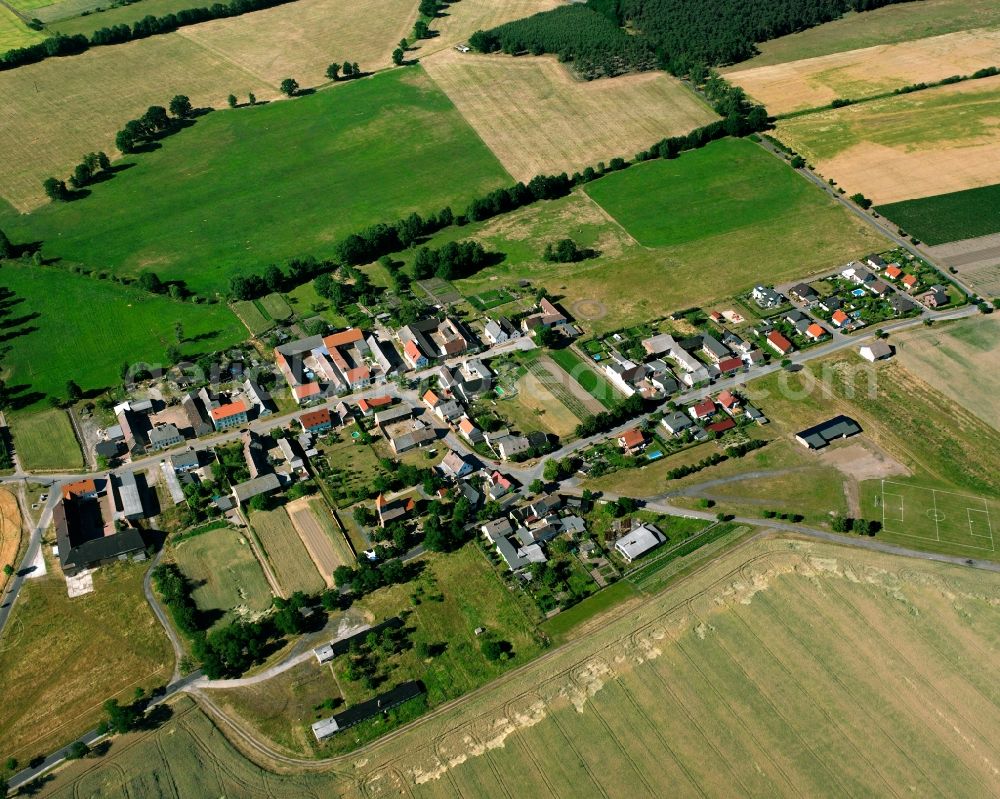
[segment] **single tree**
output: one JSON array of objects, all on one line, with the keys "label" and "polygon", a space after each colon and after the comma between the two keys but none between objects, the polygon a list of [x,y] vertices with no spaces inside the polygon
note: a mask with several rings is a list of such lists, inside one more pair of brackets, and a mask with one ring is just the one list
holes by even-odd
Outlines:
[{"label": "single tree", "polygon": [[325,73],[327,78],[333,81],[337,81],[341,70],[341,63],[332,63],[328,65]]},{"label": "single tree", "polygon": [[138,715],[132,706],[122,706],[116,699],[110,699],[105,702],[103,706],[106,718],[105,722],[109,731],[116,734],[125,733],[133,729],[138,719]]},{"label": "single tree", "polygon": [[253,92],[248,92],[248,104],[251,106],[255,106],[257,102],[257,98]]},{"label": "single tree", "polygon": [[428,38],[430,33],[428,24],[423,20],[419,20],[414,24],[413,34],[416,39],[424,39]]},{"label": "single tree", "polygon": [[355,78],[360,77],[362,73],[360,68],[357,62],[352,62],[352,73]]},{"label": "single tree", "polygon": [[107,171],[111,169],[111,163],[109,158],[104,151],[98,151],[96,154],[98,168],[102,171]]},{"label": "single tree", "polygon": [[83,396],[82,388],[73,380],[69,380],[66,384],[66,395],[71,402],[79,401]]},{"label": "single tree", "polygon": [[174,333],[178,344],[183,343],[184,339],[184,331],[182,323],[178,320],[174,325]]},{"label": "single tree", "polygon": [[65,181],[53,177],[49,177],[43,183],[43,188],[47,197],[53,201],[64,201],[68,199],[69,194]]},{"label": "single tree", "polygon": [[78,740],[71,744],[67,752],[67,759],[73,760],[77,759],[81,759],[87,756],[91,751],[90,747],[85,742]]},{"label": "single tree", "polygon": [[5,564],[3,568],[3,572],[5,576],[9,577],[14,574],[14,567],[10,564]]},{"label": "single tree", "polygon": [[162,282],[156,273],[144,269],[137,277],[137,283],[142,289],[151,293],[162,293],[164,289]]},{"label": "single tree", "polygon": [[409,44],[408,40],[406,38],[403,38],[399,41],[398,46],[399,48],[405,51],[408,48]]},{"label": "single tree", "polygon": [[193,111],[193,107],[188,96],[179,94],[172,98],[169,104],[169,111],[175,117],[182,119],[190,117]]},{"label": "single tree", "polygon": [[345,61],[342,67],[342,71],[345,77],[350,77],[353,73],[353,66],[351,62]]},{"label": "single tree", "polygon": [[230,108],[236,108],[238,103],[237,97],[233,94],[230,94],[227,99],[228,104]]},{"label": "single tree", "polygon": [[129,154],[135,151],[136,141],[134,136],[130,131],[123,129],[116,134],[115,144],[117,149],[123,154]]},{"label": "single tree", "polygon": [[404,52],[402,48],[396,48],[392,54],[392,61],[395,66],[399,66],[403,64],[404,58]]},{"label": "single tree", "polygon": [[281,92],[287,96],[290,97],[294,96],[299,90],[299,84],[294,78],[286,78],[281,81],[279,88]]}]

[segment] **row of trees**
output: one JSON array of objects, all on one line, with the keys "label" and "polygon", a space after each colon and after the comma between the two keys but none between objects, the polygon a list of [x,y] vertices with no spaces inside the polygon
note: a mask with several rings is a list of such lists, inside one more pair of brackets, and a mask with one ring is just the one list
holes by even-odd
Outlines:
[{"label": "row of trees", "polygon": [[334,81],[350,79],[361,77],[363,73],[357,62],[343,61],[345,62],[333,62],[329,64],[325,72],[327,79]]},{"label": "row of trees", "polygon": [[358,265],[372,262],[383,256],[409,247],[420,239],[452,224],[455,220],[451,207],[446,207],[439,212],[424,218],[416,213],[411,213],[408,217],[389,223],[378,223],[346,236],[337,243],[335,249],[339,262],[348,265]]},{"label": "row of trees", "polygon": [[646,409],[644,400],[641,395],[637,393],[619,403],[609,411],[604,411],[583,420],[576,426],[576,435],[581,438],[587,438],[610,430],[644,413]]},{"label": "row of trees", "polygon": [[93,32],[90,37],[80,34],[70,36],[58,35],[35,45],[10,50],[0,55],[0,70],[10,69],[40,61],[50,57],[75,55],[84,52],[91,47],[112,45],[172,32],[182,27],[216,19],[235,16],[280,5],[292,0],[232,0],[226,4],[217,2],[207,6],[185,9],[160,16],[148,15],[130,25],[122,24],[101,28]]},{"label": "row of trees", "polygon": [[543,261],[557,263],[575,263],[594,256],[594,251],[586,248],[580,248],[572,238],[565,238],[554,242],[548,242],[545,246],[543,253]]},{"label": "row of trees", "polygon": [[473,275],[489,263],[490,256],[479,242],[471,241],[449,242],[439,249],[422,247],[417,251],[413,265],[413,278],[420,280],[435,276],[445,280],[461,279]]},{"label": "row of trees", "polygon": [[831,526],[834,531],[840,533],[848,533],[853,532],[859,535],[868,536],[874,536],[881,528],[881,522],[871,520],[837,516],[832,519]]},{"label": "row of trees", "polygon": [[119,151],[126,154],[135,152],[138,148],[155,140],[175,128],[180,120],[189,118],[193,113],[192,105],[187,95],[176,95],[170,102],[170,115],[164,106],[151,105],[141,117],[128,121],[116,135],[116,146]]},{"label": "row of trees", "polygon": [[69,187],[66,180],[53,177],[46,178],[43,182],[43,189],[47,197],[52,201],[67,201],[73,198],[73,190],[79,190],[86,186],[101,174],[107,174],[111,169],[111,163],[106,153],[100,151],[86,154],[75,168],[68,180]]},{"label": "row of trees", "polygon": [[335,264],[329,261],[321,261],[312,256],[289,259],[284,268],[274,264],[267,266],[261,274],[250,273],[231,276],[228,289],[228,296],[235,300],[249,300],[256,299],[270,293],[284,291],[301,284],[321,274],[336,268]]}]

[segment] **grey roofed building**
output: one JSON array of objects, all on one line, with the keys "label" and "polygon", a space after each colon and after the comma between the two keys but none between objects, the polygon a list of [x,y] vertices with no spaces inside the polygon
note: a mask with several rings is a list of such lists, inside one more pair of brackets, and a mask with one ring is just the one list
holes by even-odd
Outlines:
[{"label": "grey roofed building", "polygon": [[391,360],[389,355],[386,354],[386,346],[391,353],[391,346],[385,345],[376,338],[374,334],[370,334],[366,340],[371,355],[382,371],[384,375],[388,375],[395,371],[394,360]]},{"label": "grey roofed building", "polygon": [[166,424],[152,429],[149,434],[150,448],[155,451],[168,448],[178,444],[184,440],[177,429],[173,424]]},{"label": "grey roofed building", "polygon": [[135,473],[131,471],[123,471],[117,475],[113,482],[115,494],[118,500],[117,509],[121,516],[127,519],[133,519],[140,518],[145,515],[143,504]]},{"label": "grey roofed building", "polygon": [[418,419],[402,420],[387,426],[384,431],[395,453],[399,454],[427,443],[436,439],[436,432],[434,428],[426,425]]},{"label": "grey roofed building", "polygon": [[335,718],[329,717],[313,723],[311,726],[314,735],[318,741],[322,741],[338,732],[340,728]]},{"label": "grey roofed building", "polygon": [[214,427],[209,423],[205,417],[205,412],[202,408],[202,401],[198,393],[191,391],[183,396],[181,400],[181,406],[195,437],[199,437],[207,434],[213,431]]},{"label": "grey roofed building", "polygon": [[472,507],[478,506],[482,499],[482,494],[467,481],[459,481],[458,488],[463,497],[467,499]]},{"label": "grey roofed building", "polygon": [[762,425],[768,423],[767,417],[758,409],[754,406],[748,404],[744,406],[744,411],[750,419]]},{"label": "grey roofed building", "polygon": [[809,301],[815,297],[817,292],[808,285],[804,283],[799,283],[789,289],[789,293],[797,297],[803,301]]},{"label": "grey roofed building", "polygon": [[534,500],[529,506],[531,514],[539,518],[543,517],[552,512],[562,507],[563,503],[562,497],[556,493],[550,493]]},{"label": "grey roofed building", "polygon": [[102,457],[109,460],[115,458],[123,452],[123,443],[119,440],[109,440],[98,441],[95,447],[95,453],[98,457]]},{"label": "grey roofed building", "polygon": [[704,350],[710,354],[713,358],[718,359],[724,358],[730,355],[731,350],[711,335],[705,334],[702,338],[702,346]]},{"label": "grey roofed building", "polygon": [[893,354],[893,348],[884,340],[878,339],[869,344],[859,347],[859,354],[864,358],[872,362],[882,359],[891,357]]},{"label": "grey roofed building", "polygon": [[494,439],[490,443],[503,460],[508,460],[514,456],[530,449],[530,445],[527,438],[519,436],[509,435]]},{"label": "grey roofed building", "polygon": [[800,319],[794,323],[794,327],[799,334],[805,334],[806,330],[813,324],[810,318],[805,317]]},{"label": "grey roofed building", "polygon": [[111,441],[124,441],[125,435],[122,427],[119,423],[106,428],[105,433],[106,438]]},{"label": "grey roofed building", "polygon": [[559,535],[562,531],[562,527],[557,517],[551,517],[540,524],[533,525],[530,527],[519,527],[516,533],[517,538],[523,546],[528,546],[534,543],[539,543],[546,542]]},{"label": "grey roofed building", "polygon": [[253,497],[263,494],[271,493],[281,488],[281,481],[277,474],[273,473],[268,473],[237,485],[233,487],[233,494],[238,505],[241,505]]},{"label": "grey roofed building", "polygon": [[251,402],[257,409],[258,417],[270,415],[273,411],[270,394],[263,389],[255,380],[247,379],[243,384],[244,392]]},{"label": "grey roofed building", "polygon": [[837,439],[850,437],[863,431],[860,425],[852,419],[843,415],[839,415],[824,422],[796,433],[796,439],[804,446],[811,449],[820,449]]},{"label": "grey roofed building", "polygon": [[506,516],[483,524],[481,528],[484,536],[489,539],[492,543],[496,543],[500,540],[513,533],[514,528],[510,520]]},{"label": "grey roofed building", "polygon": [[693,422],[687,413],[677,410],[664,416],[661,420],[661,424],[670,434],[676,434],[693,426]]},{"label": "grey roofed building", "polygon": [[189,471],[198,468],[200,464],[199,452],[195,450],[186,450],[186,451],[175,454],[170,457],[170,461],[175,471]]},{"label": "grey roofed building", "polygon": [[772,289],[763,285],[759,285],[754,287],[751,293],[752,299],[762,308],[767,308],[779,306],[783,299],[781,295]]},{"label": "grey roofed building", "polygon": [[581,517],[574,515],[570,515],[560,519],[561,531],[564,533],[571,533],[573,534],[586,532],[586,523]]},{"label": "grey roofed building", "polygon": [[506,538],[500,538],[494,542],[498,553],[508,566],[511,571],[517,571],[528,565],[530,561],[525,557],[519,554],[517,548]]},{"label": "grey roofed building", "polygon": [[893,292],[887,300],[897,314],[905,314],[917,309],[918,305],[908,297],[899,293]]},{"label": "grey roofed building", "polygon": [[873,268],[878,269],[882,269],[886,264],[883,258],[877,254],[871,254],[866,257],[865,261]]},{"label": "grey roofed building", "polygon": [[662,533],[654,526],[650,524],[643,524],[615,542],[615,548],[624,559],[629,563],[660,545],[666,540]]},{"label": "grey roofed building", "polygon": [[790,324],[794,324],[800,321],[808,319],[808,317],[801,311],[797,309],[793,309],[784,315],[784,319]]},{"label": "grey roofed building", "polygon": [[413,408],[409,405],[405,403],[401,403],[376,412],[375,417],[376,426],[383,427],[394,422],[409,418],[413,412]]}]

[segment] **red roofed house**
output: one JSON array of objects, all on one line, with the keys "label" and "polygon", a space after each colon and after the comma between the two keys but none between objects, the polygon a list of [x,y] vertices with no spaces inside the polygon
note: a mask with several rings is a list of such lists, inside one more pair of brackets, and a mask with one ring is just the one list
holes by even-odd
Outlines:
[{"label": "red roofed house", "polygon": [[293,395],[298,405],[307,405],[320,400],[322,397],[322,392],[319,383],[313,382],[301,385],[298,385],[293,388]]},{"label": "red roofed house", "polygon": [[717,365],[721,373],[725,374],[734,372],[742,368],[744,366],[742,359],[734,357],[720,359]]},{"label": "red roofed house", "polygon": [[794,346],[786,337],[776,330],[772,330],[766,337],[768,344],[781,355],[786,355],[794,350]]},{"label": "red roofed house", "polygon": [[99,494],[94,479],[85,479],[76,482],[68,483],[63,485],[61,491],[64,499],[90,499],[95,497]]},{"label": "red roofed house", "polygon": [[378,408],[386,407],[392,404],[392,397],[386,396],[362,398],[358,401],[358,407],[364,416],[371,416]]},{"label": "red roofed house", "polygon": [[237,401],[211,409],[210,413],[214,426],[217,431],[228,429],[248,422],[247,413],[247,405],[242,401]]},{"label": "red roofed house", "polygon": [[638,428],[631,428],[619,436],[617,440],[619,445],[626,454],[631,454],[642,450],[646,445],[646,439],[644,433]]},{"label": "red roofed house", "polygon": [[484,440],[483,434],[473,423],[468,416],[463,416],[457,424],[459,431],[468,441],[474,445]]},{"label": "red roofed house", "polygon": [[414,340],[409,340],[404,345],[403,350],[404,356],[409,364],[413,368],[421,368],[427,366],[428,360],[422,353]]},{"label": "red roofed house", "polygon": [[433,410],[441,401],[440,397],[432,390],[427,390],[423,396],[422,399],[429,409]]},{"label": "red roofed house", "polygon": [[724,420],[711,424],[707,425],[706,428],[709,432],[716,433],[722,433],[728,430],[735,428],[736,424],[733,419],[724,419]]},{"label": "red roofed house", "polygon": [[710,312],[709,318],[713,321],[720,324],[723,320],[722,314],[717,311]]},{"label": "red roofed house", "polygon": [[907,274],[903,276],[902,281],[907,290],[911,290],[915,288],[917,284],[918,280],[914,275]]},{"label": "red roofed house", "polygon": [[823,327],[816,323],[812,323],[806,330],[806,335],[811,339],[815,341],[827,335],[827,331]]},{"label": "red roofed house", "polygon": [[729,390],[724,390],[716,398],[718,402],[727,413],[733,415],[739,407],[741,402],[739,398]]},{"label": "red roofed house", "polygon": [[696,420],[700,420],[706,418],[711,417],[715,411],[716,407],[714,401],[709,397],[707,397],[689,408],[690,415]]},{"label": "red roofed house", "polygon": [[498,499],[511,491],[513,487],[513,481],[498,471],[494,471],[486,482],[485,488],[487,496],[490,500],[494,500]]},{"label": "red roofed house", "polygon": [[901,268],[896,264],[891,264],[886,268],[885,273],[886,277],[894,280],[899,278],[903,274]]},{"label": "red roofed house", "polygon": [[312,433],[319,433],[324,432],[332,427],[331,415],[329,409],[325,407],[314,411],[306,413],[299,417],[298,420],[304,431]]},{"label": "red roofed house", "polygon": [[832,315],[831,320],[834,325],[840,327],[844,325],[849,319],[846,313],[838,309]]}]

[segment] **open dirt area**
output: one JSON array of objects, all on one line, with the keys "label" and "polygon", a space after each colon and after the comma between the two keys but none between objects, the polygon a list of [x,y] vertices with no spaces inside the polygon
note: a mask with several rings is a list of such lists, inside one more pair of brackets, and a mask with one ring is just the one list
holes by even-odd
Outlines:
[{"label": "open dirt area", "polygon": [[179,29],[179,34],[251,74],[267,85],[278,85],[285,77],[294,77],[304,88],[327,82],[325,71],[328,63],[347,60],[358,63],[363,70],[369,71],[391,67],[391,53],[401,38],[408,36],[417,17],[417,0],[373,0],[360,4],[336,0],[298,0],[274,8],[230,18],[216,20]]},{"label": "open dirt area", "polygon": [[317,569],[329,587],[333,587],[333,572],[339,565],[350,565],[337,550],[315,513],[309,498],[305,497],[286,504],[286,510],[291,521]]},{"label": "open dirt area", "polygon": [[[7,490],[0,490],[0,569],[5,565],[16,566],[15,561],[20,545],[22,532],[22,521],[20,511],[16,497]],[[9,578],[0,570],[0,596],[2,596]]]},{"label": "open dirt area", "polygon": [[907,476],[911,474],[910,470],[893,458],[872,442],[858,442],[843,446],[830,448],[819,454],[820,461],[837,469],[846,476],[856,481],[887,478],[902,475]]},{"label": "open dirt area", "polygon": [[996,675],[991,669],[967,667],[995,659],[1000,579],[993,573],[790,539],[775,538],[751,542],[709,564],[655,598],[609,618],[574,640],[382,741],[312,768],[268,773],[249,763],[183,698],[175,718],[134,745],[117,745],[108,758],[71,765],[41,790],[44,796],[87,796],[102,788],[173,778],[177,791],[206,755],[216,767],[198,771],[202,795],[222,795],[224,774],[273,797],[339,795],[348,797],[551,796],[839,796],[869,793],[874,786],[888,794],[987,795],[1000,789],[993,742],[1000,733]]},{"label": "open dirt area", "polygon": [[963,240],[928,248],[931,257],[940,264],[958,269],[963,280],[983,297],[1000,297],[1000,233]]},{"label": "open dirt area", "polygon": [[882,204],[1000,183],[1000,76],[996,76],[779,121],[777,137],[807,158],[825,178],[833,178],[849,193],[860,191],[878,204]]},{"label": "open dirt area", "polygon": [[0,195],[23,213],[44,202],[41,181],[52,175],[68,175],[83,153],[101,149],[114,156],[114,135],[126,121],[142,114],[152,104],[166,105],[176,93],[187,94],[196,107],[222,106],[230,92],[245,98],[248,91],[254,91],[261,100],[276,96],[278,92],[256,77],[233,65],[228,58],[211,52],[173,33],[111,47],[99,47],[70,58],[58,58],[0,73],[0,152],[4,152],[4,169],[0,177]]},{"label": "open dirt area", "polygon": [[553,57],[513,57],[501,55],[482,56],[445,50],[423,61],[425,68],[514,178],[526,181],[539,173],[573,172],[617,156],[628,157],[665,137],[687,132],[716,118],[714,113],[675,79],[663,72],[651,72],[591,82],[575,80],[568,69]]},{"label": "open dirt area", "polygon": [[545,429],[561,437],[570,436],[581,420],[550,391],[549,381],[529,371],[517,383],[518,393],[515,398],[498,403],[498,411],[523,432],[540,429]]},{"label": "open dirt area", "polygon": [[995,429],[1000,430],[1000,371],[996,368],[1000,360],[1000,319],[994,314],[987,316],[976,316],[938,327],[921,328],[890,339],[896,348],[896,357],[906,370],[924,381]]},{"label": "open dirt area", "polygon": [[838,97],[856,99],[920,82],[935,82],[950,76],[969,74],[979,69],[1000,64],[1000,29],[988,30],[978,29],[925,38],[903,43],[882,45],[785,63],[729,72],[726,78],[745,89],[749,95],[766,106],[770,114],[779,114],[827,105]]}]

